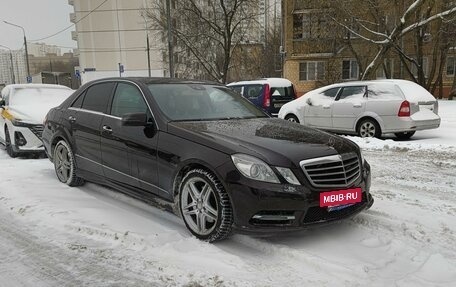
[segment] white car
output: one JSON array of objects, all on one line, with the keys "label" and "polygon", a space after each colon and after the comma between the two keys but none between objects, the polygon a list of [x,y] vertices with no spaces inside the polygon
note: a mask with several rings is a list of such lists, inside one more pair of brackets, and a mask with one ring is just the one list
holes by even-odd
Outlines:
[{"label": "white car", "polygon": [[0,103],[0,143],[4,144],[8,153],[11,157],[15,157],[21,154],[42,153],[44,149],[41,139],[41,135],[43,130],[43,122],[46,115],[50,109],[59,105],[75,91],[65,86],[56,85],[36,84],[15,84],[6,86],[1,92]]},{"label": "white car", "polygon": [[394,134],[400,139],[409,139],[416,131],[421,130],[438,128],[441,120],[438,114],[438,102],[427,90],[415,83],[404,80],[377,80],[375,81],[368,81],[348,82],[326,86],[309,92],[297,99],[284,105],[279,112],[279,118],[302,124],[308,126],[325,130],[350,134],[357,134],[362,137],[380,137],[386,134]]}]

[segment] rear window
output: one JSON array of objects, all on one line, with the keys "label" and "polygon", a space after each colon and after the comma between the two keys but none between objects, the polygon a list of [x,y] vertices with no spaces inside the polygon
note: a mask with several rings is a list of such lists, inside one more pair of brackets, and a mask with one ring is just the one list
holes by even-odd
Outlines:
[{"label": "rear window", "polygon": [[435,100],[434,96],[421,86],[415,83],[408,81],[400,81],[399,86],[408,101],[415,102],[420,102],[435,101]]},{"label": "rear window", "polygon": [[295,98],[295,96],[293,86],[290,86],[286,87],[271,87],[271,95],[274,97],[293,98]]},{"label": "rear window", "polygon": [[385,83],[377,83],[379,84],[371,85],[368,88],[368,97],[369,99],[378,100],[399,100],[403,99],[401,93],[400,89],[395,84]]},{"label": "rear window", "polygon": [[253,99],[258,97],[260,96],[263,89],[263,85],[257,84],[259,85],[248,85],[244,86],[244,96],[249,99]]}]

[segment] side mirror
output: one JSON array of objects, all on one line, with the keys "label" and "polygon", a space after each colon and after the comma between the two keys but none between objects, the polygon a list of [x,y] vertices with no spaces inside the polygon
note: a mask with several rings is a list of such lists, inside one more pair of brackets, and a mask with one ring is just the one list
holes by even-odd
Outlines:
[{"label": "side mirror", "polygon": [[310,106],[312,106],[312,102],[311,98],[307,98],[306,103]]},{"label": "side mirror", "polygon": [[123,115],[121,121],[122,126],[146,126],[149,124],[147,120],[147,118],[148,118],[146,113],[130,113]]}]

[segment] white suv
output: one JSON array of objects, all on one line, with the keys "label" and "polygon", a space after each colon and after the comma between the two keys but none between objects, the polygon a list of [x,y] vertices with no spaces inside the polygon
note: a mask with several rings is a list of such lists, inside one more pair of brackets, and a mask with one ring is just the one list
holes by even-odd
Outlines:
[{"label": "white suv", "polygon": [[378,80],[376,81],[362,81],[341,83],[323,87],[309,92],[297,99],[284,105],[279,112],[279,117],[290,121],[325,130],[353,134],[357,134],[362,137],[378,137],[390,133],[401,139],[408,139],[418,130],[439,128],[440,118],[438,114],[438,103],[428,91],[416,83],[404,80]]},{"label": "white suv", "polygon": [[72,94],[73,90],[67,87],[58,85],[32,84],[16,84],[7,86],[1,91],[0,104],[0,143],[4,144],[8,153],[11,157],[15,157],[21,154],[42,153],[44,149],[41,139],[41,135],[43,130],[43,123],[45,116],[50,109],[61,104],[64,100]]}]

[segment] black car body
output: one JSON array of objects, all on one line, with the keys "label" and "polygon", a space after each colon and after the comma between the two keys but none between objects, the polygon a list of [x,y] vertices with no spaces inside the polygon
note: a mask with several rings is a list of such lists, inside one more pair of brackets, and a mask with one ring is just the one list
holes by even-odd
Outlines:
[{"label": "black car body", "polygon": [[[66,101],[48,113],[43,134],[43,142],[49,158],[55,163],[57,175],[61,181],[71,185],[79,185],[85,180],[107,185],[142,200],[159,203],[182,215],[187,226],[195,236],[210,241],[224,238],[233,230],[240,232],[274,232],[300,229],[349,217],[371,206],[374,200],[369,192],[370,184],[370,166],[363,158],[357,145],[340,137],[279,119],[270,118],[252,104],[227,88],[212,83],[156,78],[111,78],[92,82],[83,86]],[[224,116],[220,118],[197,118],[198,112],[184,118],[185,108],[189,110],[199,108],[201,113],[205,113],[209,107],[180,101],[170,104],[166,101],[173,96],[167,87],[178,87],[191,93],[208,94],[224,105],[223,100],[233,102],[234,114],[239,107],[256,116]],[[322,192],[349,190],[357,187],[362,197],[358,202],[337,207],[320,207]],[[139,104],[130,100],[135,95],[146,103],[145,113],[137,113]],[[199,234],[196,230],[208,231],[212,227],[211,233]],[[117,96],[123,93],[127,96]]]}]

